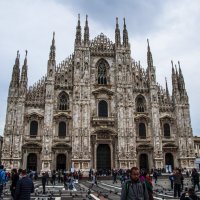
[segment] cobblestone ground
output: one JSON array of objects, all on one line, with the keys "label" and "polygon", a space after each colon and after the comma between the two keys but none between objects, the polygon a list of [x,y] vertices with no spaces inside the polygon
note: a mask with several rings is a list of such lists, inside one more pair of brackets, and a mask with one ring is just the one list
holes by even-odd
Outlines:
[{"label": "cobblestone ground", "polygon": [[[98,185],[96,186],[95,184],[92,188],[92,183],[88,181],[79,181],[79,182],[75,184],[75,189],[73,190],[69,190],[64,187],[62,183],[58,183],[57,181],[55,186],[50,185],[46,186],[46,194],[42,194],[42,191],[41,180],[37,180],[39,181],[34,181],[35,188],[35,192],[32,195],[32,200],[70,200],[74,199],[75,200],[83,200],[92,199],[99,200],[97,199],[104,200],[118,200],[120,199],[121,187],[120,181],[116,182],[118,183],[113,184],[112,180],[106,180],[98,181]],[[153,180],[154,190],[154,199],[160,200],[165,199],[174,199],[173,194],[173,190],[171,190],[170,186],[170,182],[168,178],[169,177],[160,177],[162,178],[158,178],[156,185]],[[4,187],[4,194],[3,199],[6,200],[11,200],[11,198],[9,188],[10,183],[8,183],[6,187],[5,189]],[[188,188],[192,186],[190,178],[185,178],[184,183],[184,187],[188,187]],[[197,192],[197,195],[200,196],[200,192]]]}]

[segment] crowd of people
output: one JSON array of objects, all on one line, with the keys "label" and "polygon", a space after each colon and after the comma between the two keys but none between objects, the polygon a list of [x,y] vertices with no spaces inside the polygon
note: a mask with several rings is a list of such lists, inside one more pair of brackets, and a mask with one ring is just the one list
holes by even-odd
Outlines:
[{"label": "crowd of people", "polygon": [[[117,183],[117,181],[120,181],[122,186],[121,196],[121,200],[137,199],[146,200],[153,200],[153,188],[152,179],[154,179],[156,185],[158,177],[162,175],[166,171],[158,169],[151,170],[149,174],[144,168],[140,170],[136,167],[132,167],[131,169],[121,169],[103,170],[95,171],[92,169],[89,170],[88,176],[91,183],[91,189],[94,185],[98,185],[98,177],[103,176],[112,175],[113,179],[113,184]],[[4,199],[2,197],[3,189],[9,179],[11,183],[10,186],[11,195],[14,200],[19,200],[24,199],[29,200],[31,195],[34,191],[34,185],[33,180],[38,180],[38,173],[33,171],[26,172],[26,170],[18,169],[12,169],[11,173],[5,171],[3,165],[0,165],[0,199]],[[174,192],[174,197],[183,200],[200,200],[195,193],[195,188],[200,192],[199,179],[199,174],[197,170],[193,169],[190,171],[186,170],[186,177],[191,177],[193,187],[188,189],[186,187],[184,191],[184,179],[183,172],[185,172],[183,169],[176,168],[170,173],[169,171],[169,179],[171,188]],[[55,186],[57,182],[63,184],[66,190],[74,190],[76,181],[82,179],[83,175],[80,170],[78,171],[69,172],[60,170],[54,170],[51,172],[43,172],[41,176],[41,181],[44,195],[46,192],[46,186],[50,182],[52,186]]]},{"label": "crowd of people", "polygon": [[[33,180],[37,181],[38,177],[38,173],[34,171],[28,171],[20,169],[12,169],[11,173],[5,171],[3,165],[0,165],[0,199],[3,199],[2,194],[3,194],[3,190],[9,179],[10,181],[10,189],[11,195],[13,200],[29,200],[31,195],[34,191],[34,185]],[[53,172],[43,172],[41,177],[41,181],[44,195],[46,192],[46,187],[49,183],[50,182],[52,186],[56,186],[56,180],[58,183],[62,183],[67,190],[73,190],[75,185],[76,179],[80,179],[82,178],[82,174],[80,171],[68,172],[60,170],[56,171],[56,170],[51,171]]]},{"label": "crowd of people", "polygon": [[[130,172],[129,176],[122,185],[121,200],[139,200],[137,199],[146,200],[152,200],[153,198],[153,187],[152,180],[152,176],[155,181],[155,185],[157,182],[158,176],[160,176],[161,172],[156,169],[152,170],[150,174],[147,173],[146,170],[140,170],[136,167],[134,167],[128,172]],[[191,174],[191,179],[193,187],[189,188],[185,188],[185,190],[183,193],[184,183],[184,177],[182,173],[184,169],[175,168],[171,174],[169,175],[169,179],[171,183],[171,189],[173,189],[174,193],[174,198],[177,198],[181,200],[200,200],[200,198],[196,195],[195,190],[197,185],[197,190],[200,191],[199,184],[199,174],[196,169],[192,169],[191,173],[186,172],[186,174],[187,178]],[[116,173],[113,173],[113,184],[115,181],[115,174],[118,172],[114,172]]]}]

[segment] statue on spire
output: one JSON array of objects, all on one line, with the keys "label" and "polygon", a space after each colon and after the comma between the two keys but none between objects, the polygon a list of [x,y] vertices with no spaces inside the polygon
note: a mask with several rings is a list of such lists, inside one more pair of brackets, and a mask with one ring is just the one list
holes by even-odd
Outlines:
[{"label": "statue on spire", "polygon": [[76,34],[75,45],[80,46],[81,44],[81,32],[80,19],[80,14],[78,14],[78,23],[76,29]]},{"label": "statue on spire", "polygon": [[116,47],[120,47],[121,45],[121,39],[119,26],[118,21],[118,17],[116,17],[116,23],[115,36],[115,43]]},{"label": "statue on spire", "polygon": [[84,30],[84,45],[88,45],[89,43],[89,32],[88,19],[88,15],[86,15],[86,18]]},{"label": "statue on spire", "polygon": [[124,47],[128,47],[128,32],[126,28],[126,24],[125,19],[124,17],[124,23],[123,36],[123,45]]}]

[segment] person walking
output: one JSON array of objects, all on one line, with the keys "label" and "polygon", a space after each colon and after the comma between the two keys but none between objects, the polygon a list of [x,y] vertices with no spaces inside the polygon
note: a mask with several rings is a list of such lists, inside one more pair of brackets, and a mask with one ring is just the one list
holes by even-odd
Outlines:
[{"label": "person walking", "polygon": [[153,200],[153,186],[152,181],[150,177],[151,176],[146,175],[148,174],[146,169],[145,171],[144,169],[143,173],[140,178],[141,182],[145,182],[146,187],[148,192],[149,200]]},{"label": "person walking", "polygon": [[6,171],[5,173],[4,169],[4,166],[2,165],[0,165],[0,199],[2,199],[3,188],[7,181]]},{"label": "person walking", "polygon": [[130,171],[130,180],[125,181],[125,182],[122,186],[121,196],[121,200],[149,200],[148,192],[146,187],[145,182],[141,182],[139,178],[140,174],[139,169],[136,167],[132,167]]},{"label": "person walking", "polygon": [[200,190],[199,181],[199,174],[195,168],[192,170],[192,175],[193,185],[194,191],[196,186],[197,184],[198,192]]},{"label": "person walking", "polygon": [[173,173],[169,175],[170,184],[171,186],[171,190],[173,190],[174,181],[174,177]]},{"label": "person walking", "polygon": [[94,183],[97,187],[97,173],[94,173],[92,176],[92,184],[91,189],[94,185]]},{"label": "person walking", "polygon": [[51,182],[53,186],[55,186],[56,176],[56,171],[54,169],[53,171],[51,179]]},{"label": "person walking", "polygon": [[13,169],[11,173],[11,182],[10,189],[12,198],[14,199],[15,196],[16,186],[19,179],[19,174],[17,173],[17,169]]},{"label": "person walking", "polygon": [[46,173],[42,173],[42,182],[43,190],[43,194],[47,193],[46,192],[45,190],[47,179]]},{"label": "person walking", "polygon": [[34,185],[32,179],[27,176],[26,171],[27,170],[22,170],[22,174],[21,172],[22,177],[18,182],[16,187],[15,196],[15,200],[30,200],[30,194],[34,192]]},{"label": "person walking", "polygon": [[155,181],[155,185],[157,183],[158,175],[158,174],[157,170],[154,170],[153,173],[153,177]]},{"label": "person walking", "polygon": [[173,173],[174,181],[174,197],[176,198],[177,197],[177,193],[178,193],[178,197],[180,198],[181,188],[181,182],[182,176],[181,171],[177,168],[176,168]]}]

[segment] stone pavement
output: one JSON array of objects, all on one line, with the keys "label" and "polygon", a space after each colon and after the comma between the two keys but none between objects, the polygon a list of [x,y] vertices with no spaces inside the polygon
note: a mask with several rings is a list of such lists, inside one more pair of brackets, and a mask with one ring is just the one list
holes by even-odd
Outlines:
[{"label": "stone pavement", "polygon": [[[34,181],[35,188],[35,192],[30,196],[32,196],[32,200],[64,200],[85,200],[90,199],[101,200],[105,200],[109,199],[114,200],[120,200],[121,188],[121,184],[119,180],[117,183],[113,184],[112,180],[106,180],[98,181],[98,185],[96,186],[95,184],[92,188],[92,183],[86,180],[80,181],[78,181],[80,182],[75,184],[75,189],[71,191],[72,190],[67,190],[63,185],[62,183],[57,183],[56,181],[56,186],[52,186],[51,184],[46,187],[46,194],[42,194],[42,189],[41,180],[37,180],[39,181]],[[156,185],[153,180],[154,190],[154,199],[160,200],[165,199],[174,199],[173,194],[173,190],[170,189],[170,182],[168,178],[168,177],[163,178],[162,176],[162,178],[158,178]],[[11,198],[9,188],[9,182],[4,190],[4,195],[3,199],[6,200],[11,200]],[[184,183],[184,187],[189,187],[187,188],[192,187],[190,178],[185,178]],[[200,196],[200,192],[196,192],[198,193],[196,194]]]}]

